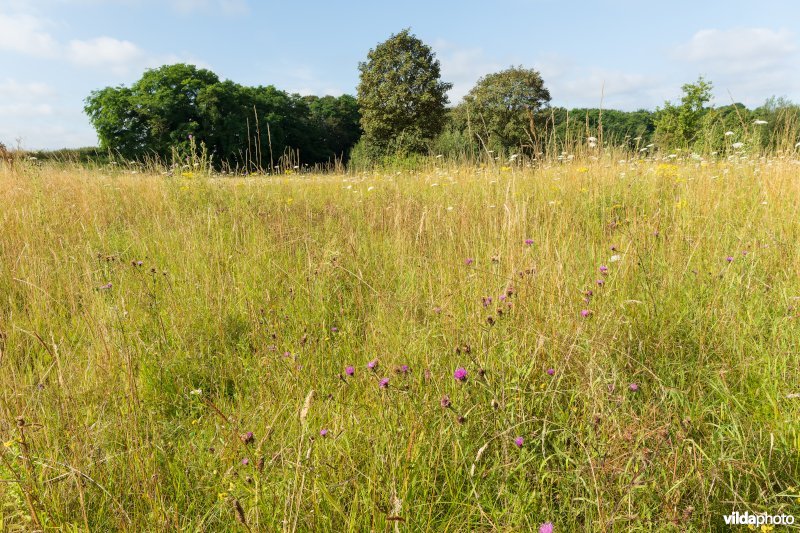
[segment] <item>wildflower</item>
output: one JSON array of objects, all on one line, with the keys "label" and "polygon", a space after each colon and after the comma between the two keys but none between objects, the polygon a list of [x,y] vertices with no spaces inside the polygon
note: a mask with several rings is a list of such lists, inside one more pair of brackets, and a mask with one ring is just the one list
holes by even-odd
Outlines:
[{"label": "wildflower", "polygon": [[759,119],[755,119],[753,123],[755,125],[766,125],[768,122],[764,120]]},{"label": "wildflower", "polygon": [[539,528],[539,533],[553,533],[554,529],[554,526],[552,522],[548,522],[541,524]]},{"label": "wildflower", "polygon": [[404,364],[405,365],[401,365],[397,370],[398,373],[405,374],[409,373],[410,369],[408,365]]},{"label": "wildflower", "polygon": [[389,385],[389,378],[384,378],[380,380],[379,384],[379,388],[384,389],[388,389]]},{"label": "wildflower", "polygon": [[487,307],[492,304],[493,300],[492,297],[488,296],[489,297],[482,297],[482,303],[484,307]]},{"label": "wildflower", "polygon": [[454,373],[454,378],[458,381],[464,382],[467,378],[467,372],[463,367],[459,367]]},{"label": "wildflower", "polygon": [[319,433],[321,437],[325,438],[328,434],[328,429],[324,428],[322,429],[321,429]]},{"label": "wildflower", "polygon": [[629,390],[633,392],[635,392],[639,390],[639,386],[638,383],[634,382],[629,385]]},{"label": "wildflower", "polygon": [[374,359],[367,364],[368,369],[372,370],[374,371],[378,366],[378,360],[376,359]]},{"label": "wildflower", "polygon": [[474,259],[472,258],[466,258],[465,261],[465,265],[468,266],[472,265],[474,263]]},{"label": "wildflower", "polygon": [[528,246],[532,246],[534,242],[533,239],[527,238],[529,239],[525,239],[524,243]]},{"label": "wildflower", "polygon": [[555,370],[552,368],[548,368],[546,372],[549,376],[553,376],[555,374]]},{"label": "wildflower", "polygon": [[733,136],[734,134],[734,132],[732,131],[726,131],[724,135],[727,137],[729,136]]},{"label": "wildflower", "polygon": [[249,464],[249,460],[248,458],[244,458],[241,460],[241,464],[244,466],[247,466]]},{"label": "wildflower", "polygon": [[599,270],[602,274],[606,274],[608,271],[608,267],[604,265],[601,265],[599,268]]},{"label": "wildflower", "polygon": [[516,446],[521,448],[522,447],[524,443],[524,438],[521,436],[519,436],[514,439],[514,443]]},{"label": "wildflower", "polygon": [[355,370],[356,369],[352,366],[347,366],[345,369],[345,374],[348,376],[354,376]]},{"label": "wildflower", "polygon": [[197,396],[202,395],[202,389],[195,389],[189,392],[190,395]]},{"label": "wildflower", "polygon": [[99,287],[98,290],[110,290],[113,286],[112,282],[108,282],[108,283]]},{"label": "wildflower", "polygon": [[586,309],[582,309],[584,310],[581,310],[581,316],[585,318],[589,317],[592,313],[591,310]]},{"label": "wildflower", "polygon": [[737,142],[730,145],[735,149],[739,149],[743,147],[744,145],[745,144],[741,142]]},{"label": "wildflower", "polygon": [[437,314],[440,314],[442,312],[442,308],[438,306],[437,306],[433,308],[433,312]]},{"label": "wildflower", "polygon": [[448,395],[443,395],[440,401],[440,404],[442,408],[449,408],[451,405],[451,401]]},{"label": "wildflower", "polygon": [[334,327],[336,326],[332,327],[331,328],[331,332],[333,333],[337,333],[339,331],[338,327]]},{"label": "wildflower", "polygon": [[254,435],[252,431],[250,431],[240,436],[241,441],[245,444],[249,444],[253,442],[254,440]]},{"label": "wildflower", "polygon": [[596,282],[598,286],[603,286],[605,282],[606,281],[602,279],[598,279]]},{"label": "wildflower", "polygon": [[621,259],[621,255],[617,254],[613,255],[609,258],[610,263],[611,262],[616,262],[620,260]]},{"label": "wildflower", "polygon": [[731,262],[735,259],[731,256],[728,256],[726,259],[726,261],[730,263]]}]

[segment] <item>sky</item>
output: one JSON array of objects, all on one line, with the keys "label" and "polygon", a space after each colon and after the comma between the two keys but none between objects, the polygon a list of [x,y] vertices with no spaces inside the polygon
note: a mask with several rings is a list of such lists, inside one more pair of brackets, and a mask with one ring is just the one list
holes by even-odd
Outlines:
[{"label": "sky", "polygon": [[518,65],[539,70],[553,98],[552,106],[613,108],[625,110],[650,109],[681,98],[681,85],[702,76],[714,83],[714,105],[726,105],[736,100],[754,108],[773,95],[800,102],[800,1],[679,0],[655,3],[627,0],[494,0],[314,1],[198,0],[0,0],[0,142],[28,149],[51,149],[97,145],[97,138],[83,110],[83,101],[94,89],[135,83],[146,69],[174,62],[188,62],[213,71],[223,78],[247,85],[270,85],[299,94],[354,94],[358,83],[358,65],[377,44],[405,28],[431,46],[441,63],[443,80],[454,83],[449,100],[455,105],[483,75]]}]

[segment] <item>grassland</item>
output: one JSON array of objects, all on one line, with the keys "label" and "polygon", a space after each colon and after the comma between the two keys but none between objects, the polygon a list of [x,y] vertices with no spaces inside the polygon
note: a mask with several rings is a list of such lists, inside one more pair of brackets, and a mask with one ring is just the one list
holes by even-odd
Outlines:
[{"label": "grassland", "polygon": [[409,531],[528,531],[550,521],[560,531],[705,531],[723,528],[722,516],[735,510],[800,516],[800,178],[800,165],[788,158],[723,161],[581,161],[530,168],[433,166],[421,172],[279,177],[171,177],[109,169],[23,165],[0,169],[0,530]]}]

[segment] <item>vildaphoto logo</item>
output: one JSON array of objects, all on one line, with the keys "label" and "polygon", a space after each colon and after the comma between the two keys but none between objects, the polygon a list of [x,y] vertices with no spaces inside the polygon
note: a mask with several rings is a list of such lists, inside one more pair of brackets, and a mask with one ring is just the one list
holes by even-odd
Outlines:
[{"label": "vildaphoto logo", "polygon": [[723,517],[726,525],[752,525],[756,526],[769,525],[792,525],[796,522],[794,516],[790,515],[782,515],[754,514],[747,512],[741,513],[737,511]]}]

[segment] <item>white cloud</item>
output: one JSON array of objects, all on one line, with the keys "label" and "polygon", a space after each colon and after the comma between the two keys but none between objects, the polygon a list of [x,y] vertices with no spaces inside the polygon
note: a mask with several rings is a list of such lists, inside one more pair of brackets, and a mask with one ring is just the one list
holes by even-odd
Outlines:
[{"label": "white cloud", "polygon": [[183,13],[189,13],[197,11],[214,11],[218,10],[231,15],[237,15],[249,13],[249,6],[246,0],[170,0],[171,6],[177,11]]},{"label": "white cloud", "polygon": [[145,52],[132,42],[120,40],[109,37],[100,37],[88,40],[71,40],[66,48],[66,55],[69,60],[76,65],[86,67],[108,68],[125,71],[129,65],[140,63],[146,57]]},{"label": "white cloud", "polygon": [[773,30],[766,28],[739,28],[727,30],[707,29],[696,32],[688,43],[676,47],[675,53],[680,59],[713,67],[718,70],[733,73],[761,70],[782,64],[796,52],[797,48],[794,35],[785,29]]},{"label": "white cloud", "polygon": [[754,28],[735,28],[726,30],[716,29],[706,29],[696,32],[688,42],[674,47],[671,55],[687,70],[692,69],[688,79],[694,79],[697,74],[702,74],[715,85],[718,104],[729,103],[732,98],[749,106],[760,105],[768,95],[791,95],[800,89],[800,75],[796,67],[799,59],[797,39],[794,33],[784,29]]},{"label": "white cloud", "polygon": [[58,54],[59,46],[57,42],[45,29],[45,22],[39,18],[26,14],[8,14],[0,13],[0,50],[17,52],[38,57],[54,57]]}]

